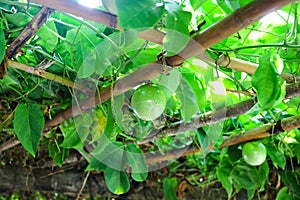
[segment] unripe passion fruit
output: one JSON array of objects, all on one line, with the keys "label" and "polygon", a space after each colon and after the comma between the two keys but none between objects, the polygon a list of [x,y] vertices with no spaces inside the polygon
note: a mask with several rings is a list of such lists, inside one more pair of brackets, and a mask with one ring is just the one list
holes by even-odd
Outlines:
[{"label": "unripe passion fruit", "polygon": [[153,120],[159,117],[163,112],[166,106],[166,102],[167,100],[165,95],[162,90],[158,87],[153,85],[143,85],[136,90],[132,96],[131,101],[131,105],[134,111],[138,117],[144,120],[149,121]]},{"label": "unripe passion fruit", "polygon": [[242,154],[244,159],[249,165],[256,166],[262,164],[266,159],[266,157],[267,155],[265,146],[262,143],[258,142],[249,142],[244,145],[242,149]]}]

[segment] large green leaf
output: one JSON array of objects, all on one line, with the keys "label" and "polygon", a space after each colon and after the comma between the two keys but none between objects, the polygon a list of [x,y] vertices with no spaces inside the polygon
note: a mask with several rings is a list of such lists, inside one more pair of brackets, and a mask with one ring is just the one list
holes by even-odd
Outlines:
[{"label": "large green leaf", "polygon": [[77,132],[76,127],[72,119],[69,124],[64,124],[60,125],[60,128],[64,136],[64,140],[62,144],[60,145],[64,148],[75,148],[83,145],[83,143]]},{"label": "large green leaf", "polygon": [[117,0],[118,17],[119,25],[124,28],[126,29],[141,28],[149,28],[154,26],[162,16],[164,11],[164,7],[162,3],[158,0],[142,0],[144,1],[138,0]]},{"label": "large green leaf", "polygon": [[285,168],[286,163],[286,159],[283,153],[280,149],[277,148],[272,145],[270,145],[266,144],[265,146],[267,150],[267,153],[270,157],[274,166],[277,168],[278,166],[283,169]]},{"label": "large green leaf", "polygon": [[181,74],[178,70],[174,69],[167,75],[161,75],[159,79],[159,84],[164,87],[162,87],[163,90],[166,95],[167,99],[173,95],[178,87],[180,83],[181,78]]},{"label": "large green leaf", "polygon": [[113,97],[112,102],[113,113],[115,121],[120,128],[122,129],[123,125],[122,123],[123,119],[123,111],[122,109],[124,105],[125,101],[125,96],[126,95],[123,94],[119,95],[115,97]]},{"label": "large green leaf", "polygon": [[19,12],[12,14],[8,14],[4,13],[4,15],[7,21],[16,26],[21,27],[26,26],[31,20],[31,19],[28,14],[22,13],[23,12]]},{"label": "large green leaf", "polygon": [[293,195],[292,194],[289,190],[289,188],[285,186],[286,187],[281,188],[279,192],[277,193],[276,200],[291,200],[293,199]]},{"label": "large green leaf", "polygon": [[23,104],[23,103],[18,105],[15,111],[14,120],[14,129],[17,136],[19,140],[23,146],[28,152],[34,156],[35,156],[44,125],[45,122],[43,114],[40,109],[38,105],[34,104]]},{"label": "large green leaf", "polygon": [[187,70],[184,67],[182,70],[182,74],[185,79],[191,87],[193,91],[195,94],[197,101],[198,108],[199,110],[203,110],[205,108],[206,104],[206,90],[203,85],[202,80],[199,79],[193,71]]},{"label": "large green leaf", "polygon": [[190,0],[190,3],[192,7],[195,11],[200,8],[203,3],[203,1],[195,0]]},{"label": "large green leaf", "polygon": [[234,185],[237,191],[238,191],[243,188],[244,189],[246,189],[248,193],[248,199],[252,199],[254,195],[255,190],[259,188],[260,186],[258,179],[259,179],[259,174],[257,168],[253,166],[240,164],[235,166],[234,166],[232,170],[231,175],[233,182]]},{"label": "large green leaf", "polygon": [[98,140],[98,144],[92,152],[92,155],[102,163],[107,166],[118,170],[123,170],[125,164],[123,158],[124,160],[124,155],[125,151],[123,149],[123,143],[110,141],[106,136],[102,136],[102,138]]},{"label": "large green leaf", "polygon": [[81,27],[79,30],[75,29],[70,30],[67,34],[66,39],[69,43],[66,43],[66,48],[70,54],[70,59],[74,61],[74,65],[77,66],[75,70],[78,71],[78,78],[84,78],[88,77],[95,72],[101,75],[111,63],[109,61],[110,56],[108,56],[109,54],[114,55],[113,53],[115,50],[114,46],[110,45],[109,41],[103,41],[101,38],[97,37],[96,33],[92,30],[86,27]]},{"label": "large green leaf", "polygon": [[115,194],[122,194],[128,192],[130,188],[130,183],[128,177],[125,172],[121,171],[108,167],[107,166],[104,170],[104,175],[105,181],[110,191]]},{"label": "large green leaf", "polygon": [[183,10],[182,6],[183,5],[173,1],[169,1],[171,2],[166,2],[165,7],[167,12],[166,23],[167,33],[163,41],[165,47],[168,54],[169,55],[171,55],[179,53],[188,43],[190,39],[190,35],[188,27],[192,18],[192,14],[189,12]]},{"label": "large green leaf", "polygon": [[94,157],[93,156],[90,160],[89,164],[86,169],[86,171],[91,171],[95,170],[100,171],[104,171],[105,167],[106,169],[106,165],[104,165],[104,164]]},{"label": "large green leaf", "polygon": [[58,42],[58,37],[55,35],[58,34],[57,31],[54,21],[47,21],[39,30],[37,33],[38,36],[40,37],[37,43],[38,44],[45,48],[48,52],[52,52],[56,47]]},{"label": "large green leaf", "polygon": [[231,174],[232,166],[230,163],[228,158],[225,158],[221,160],[217,168],[217,172],[216,172],[218,180],[220,181],[223,187],[226,191],[228,195],[228,199],[230,199],[232,194],[233,189],[232,186],[232,179],[230,175]]},{"label": "large green leaf", "polygon": [[270,52],[266,54],[262,55],[259,61],[259,66],[253,75],[252,80],[252,84],[255,89],[256,89],[257,93],[257,98],[259,107],[264,110],[268,110],[275,106],[282,101],[285,95],[285,88],[284,81],[281,77],[277,71],[276,67],[281,66],[280,62],[278,60],[278,56],[275,56],[274,62],[272,59],[271,61],[271,57]]},{"label": "large green leaf", "polygon": [[6,50],[6,41],[3,29],[0,29],[0,63],[2,63],[2,61],[3,61]]},{"label": "large green leaf", "polygon": [[164,178],[163,182],[163,186],[164,196],[165,196],[167,200],[177,200],[176,191],[177,183],[177,179],[175,178]]},{"label": "large green leaf", "polygon": [[84,141],[85,141],[90,131],[90,128],[93,122],[92,118],[90,117],[92,116],[87,113],[78,116],[74,119],[71,120],[67,123],[61,124],[60,127],[61,131],[62,131],[64,136],[64,140],[61,146],[65,148],[74,148],[82,146]]},{"label": "large green leaf", "polygon": [[148,174],[148,168],[146,163],[144,154],[140,148],[136,145],[131,143],[126,145],[126,159],[129,165],[131,166],[132,170],[132,178],[136,181],[142,182],[143,181],[147,178]]},{"label": "large green leaf", "polygon": [[240,7],[239,1],[237,0],[217,0],[218,5],[219,5],[226,14],[230,14],[231,13]]},{"label": "large green leaf", "polygon": [[189,121],[192,117],[198,111],[197,100],[193,91],[191,87],[187,82],[185,79],[181,79],[180,85],[178,87],[176,91],[176,93],[180,101],[181,105],[181,114],[185,122]]},{"label": "large green leaf", "polygon": [[268,180],[269,172],[269,167],[267,162],[265,161],[264,163],[260,165],[258,171],[259,175],[259,179],[261,187],[262,188],[264,188],[264,185],[267,180]]}]

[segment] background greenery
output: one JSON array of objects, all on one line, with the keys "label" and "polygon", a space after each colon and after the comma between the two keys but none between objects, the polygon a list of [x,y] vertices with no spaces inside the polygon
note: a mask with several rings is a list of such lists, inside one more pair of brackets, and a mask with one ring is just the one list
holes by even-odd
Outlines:
[{"label": "background greenery", "polygon": [[[262,197],[271,186],[277,191],[276,199],[300,199],[299,169],[300,145],[300,134],[297,126],[287,131],[275,131],[277,122],[299,115],[299,97],[285,99],[289,86],[296,84],[299,73],[299,21],[298,3],[293,3],[260,20],[212,46],[205,51],[208,56],[205,61],[193,56],[184,61],[180,67],[176,67],[169,71],[164,60],[180,52],[188,44],[191,32],[193,36],[214,25],[251,1],[209,1],[187,0],[183,1],[133,0],[117,0],[119,26],[127,30],[122,32],[107,26],[75,16],[57,11],[47,17],[47,21],[9,62],[6,75],[0,82],[1,141],[3,147],[9,139],[16,136],[28,153],[34,157],[46,149],[49,155],[42,154],[53,159],[57,166],[62,166],[71,153],[75,150],[88,162],[86,171],[102,171],[108,188],[114,195],[129,192],[131,180],[142,182],[147,179],[149,165],[156,167],[158,161],[149,163],[146,156],[132,157],[130,151],[141,155],[155,153],[161,157],[168,152],[191,147],[202,150],[174,161],[174,157],[170,158],[169,174],[162,182],[166,199],[176,199],[176,188],[181,180],[177,175],[184,172],[184,179],[190,184],[201,187],[220,182],[230,198],[235,196],[240,190],[247,190],[249,199]],[[129,85],[131,89],[117,96],[113,95],[114,84],[141,69],[147,64],[155,62],[159,56],[163,56],[161,66],[166,72],[140,84],[152,83],[161,87],[167,97],[167,105],[162,116],[154,121],[144,121],[138,118],[130,107],[130,98],[137,87]],[[4,1],[0,2],[0,59],[4,61],[7,49],[40,9],[41,5],[19,1]],[[272,125],[271,136],[259,139],[266,147],[268,156],[265,162],[259,166],[250,166],[243,160],[241,152],[243,142],[230,146],[219,147],[226,138],[252,131],[264,125]],[[227,119],[214,122],[214,117],[210,126],[200,126],[177,132],[171,129],[177,124],[184,128],[196,118],[208,113],[235,106],[244,101],[253,99],[255,95],[256,101],[245,114],[237,114]],[[106,100],[94,108],[83,111],[77,116],[51,127],[43,128],[60,113],[77,106],[83,101],[99,94],[105,87],[109,94]],[[254,74],[244,72],[248,69],[238,70],[217,63],[224,57],[231,61],[249,61],[258,67]],[[162,45],[139,38],[140,32],[153,28],[166,33]],[[270,178],[273,173],[281,177],[279,186],[274,186]],[[20,63],[33,67],[33,73],[28,73],[28,68],[18,69]],[[293,81],[285,79],[281,74],[288,74],[293,77]],[[157,129],[161,134],[154,139],[150,137]],[[64,80],[49,78],[45,71]],[[118,165],[116,169],[102,163]],[[10,165],[7,161],[2,161],[1,166]],[[65,80],[75,83],[69,87]],[[199,30],[195,27],[203,23]],[[105,10],[101,5],[98,9]]]}]

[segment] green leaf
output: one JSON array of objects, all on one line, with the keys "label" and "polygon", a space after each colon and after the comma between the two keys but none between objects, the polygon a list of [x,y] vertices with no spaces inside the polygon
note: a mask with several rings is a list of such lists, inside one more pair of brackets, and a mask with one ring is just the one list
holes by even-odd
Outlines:
[{"label": "green leaf", "polygon": [[260,186],[258,183],[258,171],[256,168],[256,167],[248,165],[241,165],[241,164],[233,167],[231,174],[232,179],[234,183],[235,187],[244,188],[242,189],[251,190],[256,189]]},{"label": "green leaf", "polygon": [[162,88],[168,100],[174,93],[175,93],[180,83],[181,77],[181,73],[174,69],[167,75],[162,74],[159,79],[159,84],[164,87],[162,87]]},{"label": "green leaf", "polygon": [[227,158],[225,158],[221,160],[217,168],[217,170],[216,172],[218,180],[220,181],[223,187],[226,191],[228,195],[228,199],[230,199],[232,194],[233,189],[232,186],[232,179],[230,175],[231,174],[232,166]]},{"label": "green leaf", "polygon": [[149,28],[154,26],[162,16],[164,11],[164,7],[162,3],[158,0],[142,0],[144,1],[136,0],[117,0],[116,3],[117,3],[118,15],[118,21],[120,26],[126,29],[143,28]]},{"label": "green leaf", "polygon": [[72,122],[67,125],[63,125],[65,124],[60,125],[60,128],[64,136],[64,140],[62,144],[61,143],[61,147],[69,149],[70,148],[75,148],[83,145],[83,143],[77,132],[76,127],[73,120],[69,120]]},{"label": "green leaf", "polygon": [[202,80],[201,80],[197,77],[193,71],[187,70],[184,67],[182,70],[182,74],[185,79],[191,87],[193,91],[195,94],[197,101],[198,108],[199,110],[203,110],[205,108],[206,104],[206,90],[203,86]]},{"label": "green leaf", "polygon": [[127,162],[131,166],[132,170],[132,178],[136,181],[142,182],[143,181],[147,178],[148,174],[148,168],[146,163],[144,154],[142,150],[136,145],[131,143],[132,144],[127,144],[125,148],[127,150],[125,154]]},{"label": "green leaf", "polygon": [[5,14],[4,12],[4,15],[7,21],[12,24],[16,26],[21,27],[26,26],[31,20],[31,19],[27,14],[20,12],[16,12],[18,13],[10,14]]},{"label": "green leaf", "polygon": [[229,146],[228,149],[228,157],[231,164],[233,164],[237,162],[242,156],[242,153],[240,149],[239,150],[237,145],[233,145],[235,146]]},{"label": "green leaf", "polygon": [[294,151],[297,158],[298,164],[300,163],[300,145],[298,142],[298,144],[294,146]]},{"label": "green leaf", "polygon": [[[280,172],[281,179],[283,184],[288,186],[291,191],[293,191],[293,194],[298,196],[299,195],[300,197],[300,184],[299,182],[300,174],[299,170],[292,170],[294,171],[285,170]],[[296,198],[296,196],[295,195],[295,199],[298,199],[300,198]]]},{"label": "green leaf", "polygon": [[1,64],[3,60],[6,52],[6,41],[3,29],[0,29],[0,62]]},{"label": "green leaf", "polygon": [[124,159],[124,155],[125,151],[123,149],[123,143],[110,141],[106,136],[103,136],[100,140],[99,138],[98,144],[92,152],[92,155],[102,163],[107,166],[118,170],[123,170],[125,164]]},{"label": "green leaf", "polygon": [[264,189],[265,182],[268,180],[269,172],[269,167],[267,162],[265,161],[263,164],[259,165],[258,174],[259,172],[259,177],[258,177],[260,182],[261,188],[260,190],[263,191]]},{"label": "green leaf", "polygon": [[113,193],[118,195],[123,194],[129,191],[130,187],[130,183],[128,177],[125,172],[113,169],[114,168],[106,167],[104,170],[104,175],[105,181],[107,185],[109,190]]},{"label": "green leaf", "polygon": [[190,35],[188,27],[192,18],[192,14],[189,12],[183,10],[182,6],[183,5],[176,2],[172,1],[165,3],[165,7],[167,12],[166,23],[167,32],[163,42],[168,55],[173,55],[178,53],[185,48],[185,47],[188,43],[190,39]]},{"label": "green leaf", "polygon": [[34,104],[23,104],[23,103],[18,105],[15,111],[14,118],[14,129],[17,136],[19,140],[23,146],[31,155],[35,157],[35,153],[36,153],[40,138],[41,137],[45,122],[43,114],[40,109],[38,105]]},{"label": "green leaf", "polygon": [[192,7],[195,11],[201,7],[203,3],[203,1],[195,0],[190,0],[190,3]]},{"label": "green leaf", "polygon": [[293,198],[292,194],[289,190],[289,188],[285,186],[286,187],[281,188],[279,192],[277,193],[276,200],[292,200]]},{"label": "green leaf", "polygon": [[224,0],[218,0],[216,1],[218,5],[227,15],[231,13],[233,11],[227,6],[229,5],[225,4]]},{"label": "green leaf", "polygon": [[167,200],[177,200],[176,192],[176,188],[178,183],[177,184],[177,179],[175,178],[164,178],[163,182],[163,186],[164,196],[165,196]]},{"label": "green leaf", "polygon": [[83,62],[81,66],[78,71],[78,74],[77,74],[79,78],[86,78],[91,76],[95,71],[96,59],[96,55],[95,50],[94,50],[90,52],[83,61]]},{"label": "green leaf", "polygon": [[88,77],[95,72],[101,75],[111,63],[107,61],[112,57],[107,55],[113,55],[113,50],[116,52],[115,48],[111,45],[109,45],[109,41],[103,41],[101,38],[97,37],[96,33],[92,30],[86,27],[82,27],[79,29],[73,29],[67,32],[66,40],[67,42],[65,45],[70,57],[68,59],[72,60],[76,71],[78,70],[78,78],[84,78]]},{"label": "green leaf", "polygon": [[269,144],[265,145],[266,149],[267,149],[267,153],[271,159],[273,163],[273,164],[277,169],[278,167],[278,166],[283,169],[285,168],[286,163],[286,159],[283,152],[279,149],[273,146],[274,145],[267,145]]},{"label": "green leaf", "polygon": [[270,53],[269,53],[262,55],[259,61],[259,66],[253,75],[252,80],[252,84],[255,89],[256,89],[257,93],[257,98],[259,107],[264,110],[268,110],[280,103],[283,99],[285,95],[285,88],[284,81],[279,74],[276,69],[276,65],[274,65],[279,63],[278,61],[272,62],[271,59]]},{"label": "green leaf", "polygon": [[39,30],[37,33],[38,36],[40,37],[37,43],[38,44],[45,48],[48,52],[53,52],[53,51],[56,47],[58,43],[58,37],[54,34],[58,34],[57,31],[54,21],[47,21]]},{"label": "green leaf", "polygon": [[226,5],[233,11],[238,10],[236,9],[240,8],[240,5],[238,0],[225,0]]},{"label": "green leaf", "polygon": [[123,125],[122,123],[123,119],[123,111],[122,109],[124,105],[125,101],[125,96],[126,95],[123,94],[119,95],[115,97],[114,96],[112,102],[113,106],[112,104],[114,110],[113,114],[115,119],[115,121],[120,128],[122,129]]},{"label": "green leaf", "polygon": [[69,150],[64,148],[58,145],[62,144],[61,143],[63,138],[61,137],[60,137],[54,142],[50,142],[48,146],[49,154],[49,155],[58,166],[61,167],[66,158],[68,158],[69,154]]},{"label": "green leaf", "polygon": [[90,114],[86,113],[83,114],[78,116],[74,119],[70,120],[69,123],[62,124],[61,123],[60,128],[64,136],[64,140],[61,146],[65,148],[76,148],[82,146],[87,137],[90,132],[90,128],[93,122],[93,119],[92,119]]},{"label": "green leaf", "polygon": [[185,79],[181,79],[180,85],[178,87],[176,91],[176,93],[178,97],[181,104],[181,114],[185,122],[189,121],[192,117],[198,110],[197,101],[194,93],[191,87],[187,82]]},{"label": "green leaf", "polygon": [[201,147],[202,151],[202,155],[207,155],[209,148],[209,139],[206,134],[202,128],[199,128],[196,133],[196,136],[199,143]]},{"label": "green leaf", "polygon": [[87,165],[86,171],[91,171],[95,170],[100,171],[104,171],[104,170],[106,167],[106,165],[105,165],[97,159],[94,157],[92,157],[90,161],[88,167]]}]

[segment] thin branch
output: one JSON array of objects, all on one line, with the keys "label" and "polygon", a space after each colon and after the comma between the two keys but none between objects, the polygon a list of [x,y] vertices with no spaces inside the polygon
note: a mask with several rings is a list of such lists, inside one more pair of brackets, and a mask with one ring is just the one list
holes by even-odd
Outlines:
[{"label": "thin branch", "polygon": [[[226,56],[222,56],[224,57],[219,58],[217,62],[218,65],[224,67],[247,73],[248,74],[254,74],[255,70],[258,68],[258,64],[243,60],[237,58],[233,58]],[[300,77],[298,76],[286,73],[282,73],[281,76],[284,80],[288,83],[300,82]],[[206,58],[206,60],[208,60],[211,62],[213,62],[213,60],[209,58]]]},{"label": "thin branch", "polygon": [[91,171],[88,171],[86,175],[82,184],[82,186],[79,191],[77,195],[76,200],[79,200],[82,193],[86,185],[88,179]]},{"label": "thin branch", "polygon": [[[53,81],[66,86],[82,91],[86,92],[89,90],[82,86],[70,80],[57,75],[51,73],[44,70],[44,69],[32,67],[15,61],[9,60],[7,60],[7,65],[10,67],[21,70],[34,75],[42,77],[51,81]],[[53,64],[52,62],[51,64]]]},{"label": "thin branch", "polygon": [[[239,103],[231,106],[214,111],[212,111],[193,117],[191,121],[186,123],[184,121],[180,121],[172,124],[171,126],[162,128],[158,130],[154,130],[144,139],[135,143],[139,144],[143,144],[148,142],[154,140],[158,139],[162,137],[168,137],[173,136],[180,133],[192,130],[205,126],[207,126],[218,123],[245,113],[249,110],[254,106],[256,102],[256,98],[255,97]],[[286,91],[286,99],[292,98],[300,95],[300,82],[292,85],[288,85]]]},{"label": "thin branch", "polygon": [[[190,146],[190,147],[178,149],[174,149],[166,152],[163,154],[159,153],[155,154],[147,154],[146,157],[146,162],[147,164],[151,164],[160,162],[167,161],[179,158],[187,155],[191,155],[196,153],[200,153],[202,150],[201,148],[197,148]],[[214,147],[213,146],[209,146],[208,149],[209,151],[214,149]]]},{"label": "thin branch", "polygon": [[227,92],[237,93],[238,94],[242,94],[250,96],[255,96],[255,94],[247,91],[237,90],[230,89],[226,89]]},{"label": "thin branch", "polygon": [[299,49],[300,47],[300,45],[295,45],[283,43],[275,43],[273,44],[267,44],[255,45],[239,47],[231,49],[226,49],[210,48],[213,50],[221,52],[237,52],[241,50],[248,49],[265,48],[269,47],[280,48],[280,47],[282,48],[286,48]]},{"label": "thin branch", "polygon": [[42,8],[34,17],[28,25],[26,25],[26,26],[20,34],[7,49],[6,54],[8,58],[12,58],[13,56],[19,52],[19,51],[27,42],[39,29],[47,20],[48,16],[53,12],[53,10],[46,7],[42,7]]},{"label": "thin branch", "polygon": [[[298,116],[293,116],[279,121],[275,124],[266,124],[262,126],[248,130],[240,134],[227,139],[218,148],[222,148],[254,140],[272,136],[272,135],[280,133],[286,131],[292,130],[300,127],[300,115],[296,115]],[[154,154],[150,154],[146,156],[146,163],[151,164],[159,162],[168,161],[181,157],[197,153],[201,153],[203,149],[190,146],[191,147],[179,149],[175,149],[166,152],[162,155],[161,153]],[[208,147],[208,151],[212,151],[216,148],[212,145]]]},{"label": "thin branch", "polygon": [[287,118],[283,119],[274,124],[269,123],[259,127],[251,129],[229,138],[222,143],[219,147],[220,148],[242,143],[249,141],[267,137],[283,132],[295,129],[300,127],[300,115],[296,115],[298,116],[294,116]]}]

